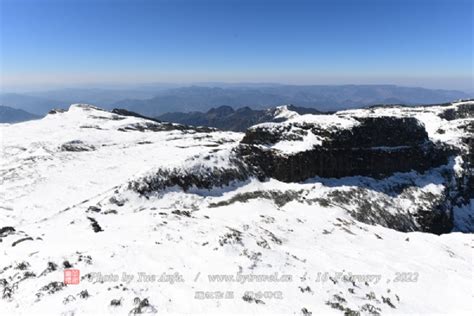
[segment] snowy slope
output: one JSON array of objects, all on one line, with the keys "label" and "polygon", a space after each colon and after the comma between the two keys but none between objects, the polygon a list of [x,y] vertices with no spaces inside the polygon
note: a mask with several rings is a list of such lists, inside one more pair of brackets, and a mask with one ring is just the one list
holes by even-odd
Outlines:
[{"label": "snowy slope", "polygon": [[[176,125],[176,129],[140,118],[115,114],[85,105],[74,105],[67,111],[49,115],[38,121],[0,126],[2,149],[0,170],[2,177],[0,224],[0,314],[45,315],[87,315],[150,313],[171,314],[334,314],[472,314],[472,235],[457,232],[441,235],[417,232],[400,232],[376,216],[372,225],[356,219],[369,204],[375,210],[403,218],[431,205],[430,201],[441,196],[448,185],[443,177],[448,167],[465,172],[461,163],[434,169],[425,173],[402,173],[380,180],[363,177],[332,179],[315,178],[299,183],[286,183],[271,179],[261,181],[250,175],[221,186],[204,187],[172,185],[141,194],[137,192],[137,184],[147,184],[157,177],[174,177],[171,185],[187,175],[213,177],[217,170],[241,171],[232,158],[244,134],[218,131],[205,132]],[[437,119],[444,109],[433,107],[428,110],[389,108],[350,111],[329,115],[287,115],[283,123],[265,123],[263,127],[275,128],[304,121],[326,128],[349,128],[358,122],[353,117],[375,115],[416,116],[426,127],[430,138],[463,147],[464,130],[456,127],[471,122],[468,118],[451,120]],[[318,139],[309,139],[297,144],[275,144],[274,151],[305,151],[309,143],[317,145]],[[80,269],[81,284],[63,285],[64,268]],[[461,225],[468,225],[473,212],[471,200],[469,205],[458,205]]]}]

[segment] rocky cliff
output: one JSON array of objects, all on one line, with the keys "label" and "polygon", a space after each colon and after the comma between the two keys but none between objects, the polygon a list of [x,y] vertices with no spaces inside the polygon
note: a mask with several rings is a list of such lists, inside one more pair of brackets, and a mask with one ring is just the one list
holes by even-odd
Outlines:
[{"label": "rocky cliff", "polygon": [[[302,122],[284,123],[283,127],[272,125],[257,126],[248,130],[241,142],[240,152],[248,163],[259,168],[265,177],[271,177],[285,182],[302,181],[316,176],[327,177],[368,176],[378,178],[388,176],[396,172],[407,172],[413,170],[422,172],[434,167],[446,164],[453,151],[447,146],[430,141],[422,124],[414,118],[378,117],[368,118],[355,118],[354,125],[350,128],[337,128],[327,129],[315,123]],[[306,138],[317,139],[312,148],[302,151],[288,151],[271,148],[281,142],[302,142]]]}]

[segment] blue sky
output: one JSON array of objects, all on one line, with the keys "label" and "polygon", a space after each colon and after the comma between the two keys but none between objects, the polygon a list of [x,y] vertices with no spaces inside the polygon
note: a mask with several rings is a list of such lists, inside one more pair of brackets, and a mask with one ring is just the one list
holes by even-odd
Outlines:
[{"label": "blue sky", "polygon": [[473,56],[473,9],[471,0],[327,0],[323,1],[205,0],[136,0],[132,1],[92,0],[1,0],[1,40],[2,88],[116,83],[175,82],[273,82],[303,84],[375,83],[393,83],[403,85],[472,90]]}]

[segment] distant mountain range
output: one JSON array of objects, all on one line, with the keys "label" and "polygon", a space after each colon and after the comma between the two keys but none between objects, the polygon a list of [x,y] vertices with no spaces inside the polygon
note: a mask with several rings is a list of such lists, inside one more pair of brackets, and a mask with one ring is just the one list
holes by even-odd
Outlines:
[{"label": "distant mountain range", "polygon": [[166,90],[153,98],[145,100],[125,100],[115,103],[114,107],[126,108],[150,116],[157,116],[167,112],[175,112],[206,111],[212,107],[223,105],[234,107],[241,107],[248,106],[256,109],[260,109],[283,104],[293,104],[300,106],[319,109],[325,111],[331,111],[365,106],[375,104],[407,104],[412,105],[447,102],[454,99],[469,98],[468,94],[460,91],[444,90],[434,90],[419,88],[402,87],[391,85],[352,85],[330,86],[302,86],[280,85],[282,86],[214,88],[196,86]]},{"label": "distant mountain range", "polygon": [[49,91],[33,92],[23,94],[15,93],[8,93],[0,94],[0,104],[14,108],[22,109],[31,113],[39,115],[44,115],[49,112],[52,108],[68,108],[71,104],[80,103],[99,105],[106,108],[112,108],[114,103],[127,98],[131,98],[144,99],[151,98],[157,94],[156,90],[151,91],[144,88],[144,90],[130,90],[108,89],[65,89]]},{"label": "distant mountain range", "polygon": [[[181,112],[177,112],[167,113],[156,117],[158,120],[195,126],[215,127],[223,130],[240,131],[244,131],[249,127],[258,123],[279,121],[278,116],[278,111],[282,109],[283,107],[274,108],[271,108],[263,110],[254,110],[248,107],[239,108],[235,110],[229,106],[221,106],[216,108],[212,108],[206,112],[201,112],[195,111],[187,113]],[[299,114],[317,114],[322,113],[316,109],[299,107],[291,105],[284,107],[285,110],[293,111]]]},{"label": "distant mountain range", "polygon": [[55,108],[66,108],[70,105],[67,101],[63,101],[42,97],[33,96],[24,94],[10,93],[0,94],[0,104],[12,108],[19,109],[38,115],[45,115],[50,109]]},{"label": "distant mountain range", "polygon": [[451,90],[437,90],[413,87],[403,87],[392,85],[287,85],[270,84],[224,85],[218,86],[193,86],[176,88],[168,86],[146,86],[129,89],[68,89],[20,94],[16,93],[6,93],[0,95],[0,104],[39,115],[44,115],[52,108],[64,108],[73,103],[85,103],[97,105],[107,109],[122,108],[148,116],[155,117],[170,112],[189,112],[196,111],[205,112],[214,107],[225,105],[236,108],[249,106],[254,109],[261,109],[286,104],[294,104],[301,107],[314,108],[324,111],[331,111],[365,106],[375,104],[407,104],[412,105],[447,102],[457,99],[465,99],[473,96],[461,91]]},{"label": "distant mountain range", "polygon": [[0,123],[13,123],[31,120],[34,119],[40,118],[40,116],[33,114],[30,113],[23,110],[11,108],[12,107],[2,106],[0,104]]}]

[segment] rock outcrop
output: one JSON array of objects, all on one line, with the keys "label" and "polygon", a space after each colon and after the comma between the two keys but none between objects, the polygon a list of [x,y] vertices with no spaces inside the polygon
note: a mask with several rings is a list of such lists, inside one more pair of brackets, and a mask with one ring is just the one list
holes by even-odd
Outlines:
[{"label": "rock outcrop", "polygon": [[[378,117],[357,118],[358,124],[348,129],[327,129],[311,123],[295,124],[288,124],[282,129],[264,126],[249,129],[243,139],[239,148],[239,152],[250,165],[255,166],[261,171],[260,176],[274,178],[285,182],[302,181],[316,176],[327,177],[368,176],[378,178],[385,177],[397,172],[407,172],[413,170],[421,172],[447,163],[452,151],[449,147],[431,142],[422,124],[414,118]],[[309,150],[285,153],[271,147],[281,141],[296,140],[294,135],[290,131],[297,125],[304,137],[310,133],[322,141]]]},{"label": "rock outcrop", "polygon": [[447,109],[438,115],[440,116],[440,117],[446,120],[451,121],[457,119],[469,118],[473,118],[474,116],[474,104],[472,103],[465,103],[457,106],[458,107],[452,108]]}]

